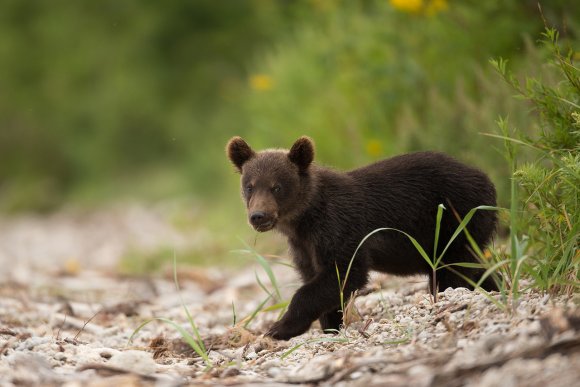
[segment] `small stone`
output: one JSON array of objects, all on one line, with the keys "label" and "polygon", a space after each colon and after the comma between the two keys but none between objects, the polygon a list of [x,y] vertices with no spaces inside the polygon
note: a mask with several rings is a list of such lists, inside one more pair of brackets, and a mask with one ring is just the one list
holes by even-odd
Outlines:
[{"label": "small stone", "polygon": [[267,375],[273,378],[277,378],[282,374],[282,370],[278,367],[274,367],[276,366],[268,368],[267,372]]},{"label": "small stone", "polygon": [[267,370],[273,367],[279,367],[280,365],[280,361],[276,359],[272,360],[268,360],[261,364],[260,368],[263,370]]},{"label": "small stone", "polygon": [[122,352],[115,355],[109,360],[108,365],[122,369],[140,374],[149,375],[155,373],[157,366],[150,353],[136,350],[131,350]]},{"label": "small stone", "polygon": [[417,336],[418,339],[426,341],[424,340],[427,340],[432,334],[432,333],[426,330],[422,330]]},{"label": "small stone", "polygon": [[482,346],[487,352],[491,352],[494,348],[504,340],[504,336],[497,334],[492,334],[487,337],[484,341]]},{"label": "small stone", "polygon": [[420,364],[414,366],[410,368],[407,372],[409,376],[415,376],[429,374],[432,370],[427,366]]},{"label": "small stone", "polygon": [[221,375],[220,373],[220,378],[224,378],[236,376],[240,374],[241,372],[239,368],[235,366],[231,366],[233,367],[229,367],[222,371]]},{"label": "small stone", "polygon": [[412,318],[408,316],[402,316],[399,321],[402,324],[408,324],[412,322]]},{"label": "small stone", "polygon": [[498,386],[507,387],[515,387],[517,384],[515,376],[511,374],[504,372],[500,369],[496,368],[491,368],[483,374],[483,376],[477,385],[481,386],[492,387]]},{"label": "small stone", "polygon": [[112,358],[114,354],[113,350],[109,349],[104,349],[99,353],[100,357],[101,357],[108,360]]},{"label": "small stone", "polygon": [[63,362],[67,360],[67,357],[65,353],[61,352],[57,352],[54,354],[54,358],[55,360]]},{"label": "small stone", "polygon": [[288,381],[291,383],[306,383],[315,382],[326,379],[330,375],[334,373],[339,368],[337,363],[333,361],[333,356],[330,354],[326,354],[317,357],[292,370],[288,376]]},{"label": "small stone", "polygon": [[51,343],[51,338],[47,337],[40,337],[34,336],[27,339],[23,342],[18,345],[15,349],[18,351],[25,350],[32,350],[37,346],[47,343]]}]

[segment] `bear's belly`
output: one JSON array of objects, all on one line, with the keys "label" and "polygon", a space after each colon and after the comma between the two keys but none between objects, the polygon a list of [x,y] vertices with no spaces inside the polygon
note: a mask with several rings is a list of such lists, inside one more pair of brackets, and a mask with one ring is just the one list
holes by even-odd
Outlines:
[{"label": "bear's belly", "polygon": [[376,248],[369,251],[370,263],[371,270],[398,275],[410,275],[422,273],[428,273],[430,269],[429,265],[425,261],[417,251],[401,247],[393,250],[387,248],[381,249]]}]

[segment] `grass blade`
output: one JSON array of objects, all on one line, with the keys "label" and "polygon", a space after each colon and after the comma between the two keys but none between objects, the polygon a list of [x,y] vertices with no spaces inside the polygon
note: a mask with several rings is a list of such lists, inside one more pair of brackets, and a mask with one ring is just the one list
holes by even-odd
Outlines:
[{"label": "grass blade", "polygon": [[384,231],[395,231],[400,233],[404,235],[409,239],[416,249],[425,260],[429,264],[432,269],[435,269],[433,262],[425,251],[415,238],[405,232],[398,229],[392,228],[379,228],[374,230],[365,236],[361,241],[355,250],[350,260],[342,286],[342,290],[344,291],[352,265],[357,254],[359,250],[367,239],[368,239],[373,235],[379,232]]},{"label": "grass blade", "polygon": [[193,350],[204,360],[207,365],[211,367],[211,360],[210,360],[203,344],[200,345],[196,339],[182,327],[178,324],[166,318],[157,317],[146,321],[139,325],[139,326],[132,334],[128,340],[128,343],[131,343],[133,339],[141,329],[150,323],[154,321],[160,321],[165,323],[173,327]]},{"label": "grass blade", "polygon": [[268,261],[260,254],[249,246],[242,240],[248,251],[252,252],[256,260],[266,273],[274,289],[276,296],[276,301],[281,301],[282,298],[278,284],[275,276]]},{"label": "grass blade", "polygon": [[245,321],[243,327],[247,328],[250,323],[261,310],[262,310],[264,306],[272,297],[270,294],[266,299],[264,299],[252,313],[251,315],[243,319],[242,321]]},{"label": "grass blade", "polygon": [[436,218],[435,238],[434,240],[433,259],[434,263],[436,261],[437,253],[438,243],[440,232],[440,226],[443,213],[443,209],[444,211],[446,209],[443,204],[439,204],[438,206]]},{"label": "grass blade", "polygon": [[273,297],[272,293],[267,289],[260,279],[256,271],[255,272],[255,277],[258,284],[266,294],[272,297]]},{"label": "grass blade", "polygon": [[174,260],[173,269],[174,281],[181,303],[186,314],[190,325],[196,337],[200,347],[206,353],[206,349],[198,329],[190,313],[183,300],[177,277],[177,269],[176,254],[174,250]]},{"label": "grass blade", "polygon": [[286,308],[288,306],[290,302],[288,301],[283,301],[262,309],[261,312],[268,312],[278,310],[282,310]]},{"label": "grass blade", "polygon": [[[340,273],[337,264],[335,260],[335,266],[338,282],[339,287],[339,291],[340,301],[341,311],[344,311],[344,286],[342,282],[341,283]],[[349,269],[347,270],[350,270],[350,266],[349,264]]]},{"label": "grass blade", "polygon": [[471,219],[478,210],[491,210],[495,211],[501,209],[498,207],[490,206],[486,206],[482,205],[474,208],[469,211],[461,222],[459,226],[458,226],[439,257],[434,264],[435,268],[439,263],[448,249],[452,243],[463,230],[467,225]]},{"label": "grass blade", "polygon": [[236,324],[237,317],[236,313],[235,306],[234,302],[232,300],[232,305],[233,321],[232,326],[235,326]]}]

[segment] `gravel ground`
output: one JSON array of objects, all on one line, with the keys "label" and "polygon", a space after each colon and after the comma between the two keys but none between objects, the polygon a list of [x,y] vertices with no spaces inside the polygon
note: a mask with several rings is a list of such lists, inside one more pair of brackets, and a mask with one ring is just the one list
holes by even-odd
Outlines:
[{"label": "gravel ground", "polygon": [[[489,297],[463,289],[448,289],[440,293],[438,303],[433,303],[427,292],[426,280],[418,277],[402,278],[374,275],[368,289],[356,298],[349,326],[337,335],[322,334],[316,323],[308,333],[287,341],[273,341],[261,335],[278,316],[279,311],[261,312],[244,328],[244,321],[266,296],[256,283],[255,272],[270,286],[259,266],[236,270],[179,268],[179,293],[170,274],[150,278],[120,277],[111,268],[125,250],[137,246],[145,249],[171,242],[185,245],[190,238],[174,229],[163,217],[151,209],[136,207],[125,212],[114,211],[78,217],[62,214],[48,218],[26,217],[0,219],[0,385],[226,385],[437,386],[580,386],[580,324],[579,297],[552,297],[532,292],[523,293],[516,304],[508,307],[498,294]],[[158,321],[145,325],[129,343],[129,339],[140,324],[154,317],[164,317],[189,330],[182,302],[188,307],[208,348],[211,368],[183,342],[175,327]],[[296,275],[285,266],[275,266],[278,283],[290,285],[283,288],[283,296],[289,298],[296,286]],[[64,271],[71,256],[84,257],[79,268]]]}]

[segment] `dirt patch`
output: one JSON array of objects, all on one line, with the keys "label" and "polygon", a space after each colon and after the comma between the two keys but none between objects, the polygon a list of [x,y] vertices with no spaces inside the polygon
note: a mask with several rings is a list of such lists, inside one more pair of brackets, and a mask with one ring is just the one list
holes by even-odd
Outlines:
[{"label": "dirt patch", "polygon": [[[181,294],[169,276],[134,278],[116,276],[108,270],[82,268],[67,275],[46,265],[42,271],[38,262],[32,267],[16,265],[27,273],[26,280],[10,274],[10,261],[3,257],[5,279],[0,285],[0,385],[151,385],[156,384],[181,385],[328,385],[455,386],[470,385],[493,386],[576,386],[580,377],[580,314],[577,297],[552,297],[532,292],[524,292],[515,306],[503,308],[507,302],[497,293],[491,299],[482,294],[464,289],[448,289],[440,293],[438,302],[433,304],[428,294],[426,279],[374,276],[368,289],[354,303],[358,318],[338,335],[323,335],[316,324],[305,334],[287,342],[264,339],[263,334],[278,316],[279,311],[259,313],[245,329],[239,322],[254,311],[267,294],[256,284],[255,272],[269,285],[259,266],[228,273],[216,269],[196,270],[185,269],[180,278]],[[158,322],[149,323],[129,342],[130,336],[143,322],[156,317],[167,318],[191,332],[181,299],[191,313],[208,348],[211,368],[182,339],[174,327]],[[276,266],[276,274],[280,284],[296,284],[297,280],[290,268]],[[288,298],[296,287],[288,286],[282,290]]]}]

